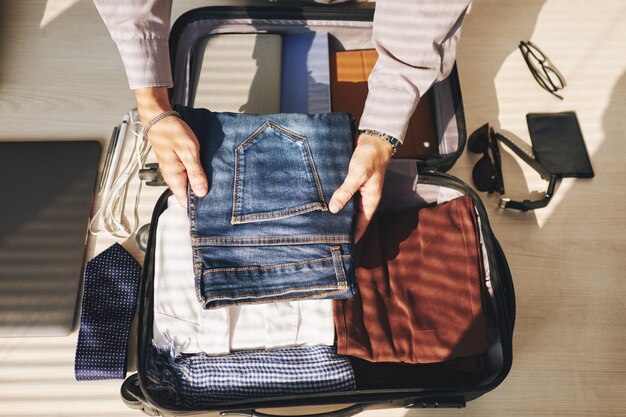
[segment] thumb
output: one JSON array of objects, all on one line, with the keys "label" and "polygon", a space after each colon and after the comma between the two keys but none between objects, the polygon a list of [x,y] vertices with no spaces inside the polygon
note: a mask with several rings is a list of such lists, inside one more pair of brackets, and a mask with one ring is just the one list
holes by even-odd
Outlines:
[{"label": "thumb", "polygon": [[352,198],[364,181],[361,172],[349,171],[346,178],[342,184],[334,193],[329,204],[329,209],[331,213],[338,213],[348,202]]},{"label": "thumb", "polygon": [[208,181],[204,171],[200,163],[198,152],[186,152],[179,155],[187,173],[189,184],[195,195],[202,197],[206,195],[208,191]]}]

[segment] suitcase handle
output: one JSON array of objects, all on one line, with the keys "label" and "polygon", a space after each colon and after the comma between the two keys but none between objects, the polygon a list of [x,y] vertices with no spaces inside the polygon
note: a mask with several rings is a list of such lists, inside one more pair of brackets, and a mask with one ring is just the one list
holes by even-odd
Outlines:
[{"label": "suitcase handle", "polygon": [[[364,410],[365,406],[358,404],[353,405],[339,410],[328,412],[311,414],[299,415],[293,417],[349,417],[360,413]],[[220,417],[290,417],[285,415],[278,415],[262,413],[255,410],[243,410],[241,411],[230,411],[220,412]]]}]

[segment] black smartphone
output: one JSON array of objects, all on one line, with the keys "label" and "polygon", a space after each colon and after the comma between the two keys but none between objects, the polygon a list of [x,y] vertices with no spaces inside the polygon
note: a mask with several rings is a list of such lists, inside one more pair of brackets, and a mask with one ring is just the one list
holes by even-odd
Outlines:
[{"label": "black smartphone", "polygon": [[556,175],[560,178],[567,177],[592,178],[594,174],[575,111],[557,113],[530,113],[526,115],[527,123],[536,160],[552,174]]}]

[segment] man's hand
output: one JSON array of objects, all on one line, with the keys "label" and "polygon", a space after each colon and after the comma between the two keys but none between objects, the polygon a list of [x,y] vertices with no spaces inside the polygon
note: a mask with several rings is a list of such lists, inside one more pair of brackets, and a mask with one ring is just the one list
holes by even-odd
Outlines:
[{"label": "man's hand", "polygon": [[357,145],[351,158],[347,176],[343,183],[334,193],[329,204],[329,208],[332,213],[336,213],[341,210],[358,190],[361,197],[357,204],[357,215],[355,231],[355,242],[358,242],[365,232],[380,201],[385,173],[393,152],[391,144],[376,136],[360,134],[357,140]]},{"label": "man's hand", "polygon": [[[165,181],[183,208],[187,206],[187,187],[188,181],[195,195],[202,197],[208,193],[208,182],[199,160],[199,143],[193,132],[185,122],[176,117],[168,117],[158,122],[149,129],[148,138],[153,148],[158,160],[161,172]],[[144,125],[151,119],[164,111],[171,110],[165,86],[154,88],[145,88],[134,90],[137,101],[138,109],[141,120]]]}]

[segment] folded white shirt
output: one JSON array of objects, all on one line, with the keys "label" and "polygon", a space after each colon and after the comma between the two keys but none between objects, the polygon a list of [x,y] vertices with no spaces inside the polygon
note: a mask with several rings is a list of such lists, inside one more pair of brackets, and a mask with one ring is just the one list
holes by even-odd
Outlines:
[{"label": "folded white shirt", "polygon": [[334,345],[334,329],[332,300],[310,300],[237,306],[206,310],[202,308],[195,289],[191,240],[189,232],[190,227],[186,212],[172,195],[168,201],[168,208],[160,215],[156,235],[154,294],[154,318],[153,335],[155,344],[160,347],[167,347],[173,343],[176,349],[182,353],[205,353],[211,355],[223,355],[235,350],[260,349],[269,349],[292,346],[321,345]]}]

